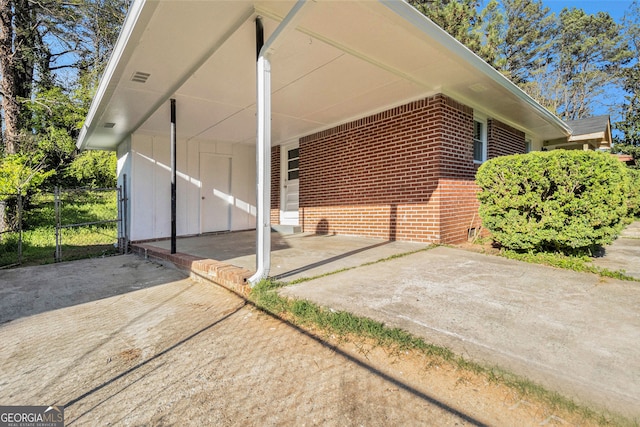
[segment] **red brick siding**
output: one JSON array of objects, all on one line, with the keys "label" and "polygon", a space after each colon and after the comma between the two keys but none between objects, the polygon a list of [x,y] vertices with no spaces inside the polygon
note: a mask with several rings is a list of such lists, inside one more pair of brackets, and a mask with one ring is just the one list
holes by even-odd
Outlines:
[{"label": "red brick siding", "polygon": [[335,205],[366,205],[379,203],[388,204],[401,200],[416,203],[428,201],[430,187],[435,189],[435,168],[438,162],[437,143],[438,125],[435,121],[437,108],[424,100],[400,107],[300,139],[300,182],[301,190],[300,207]]},{"label": "red brick siding", "polygon": [[[305,137],[300,140],[300,221],[304,231],[359,235],[396,240],[447,242],[464,240],[473,215],[475,192],[473,181],[475,170],[472,158],[473,113],[471,109],[443,95],[438,95],[402,106]],[[456,219],[443,218],[444,214]]]},{"label": "red brick siding", "polygon": [[479,205],[476,195],[477,195],[478,188],[474,181],[468,180],[463,180],[441,179],[439,185],[438,192],[440,193],[441,203],[440,216],[441,242],[446,243],[453,243],[465,241],[468,237],[469,229],[473,228],[479,230],[481,222],[477,212]]},{"label": "red brick siding", "polygon": [[489,119],[487,125],[487,156],[489,159],[505,155],[525,153],[526,149],[525,135],[524,133],[494,119]]},{"label": "red brick siding", "polygon": [[449,98],[444,97],[442,110],[443,124],[441,136],[443,159],[440,169],[440,178],[438,182],[438,188],[433,197],[439,201],[439,217],[440,243],[455,243],[467,240],[470,224],[476,223],[475,228],[480,222],[477,213],[478,203],[476,195],[478,189],[475,183],[476,166],[473,161],[473,113],[472,109]]},{"label": "red brick siding", "polygon": [[439,175],[440,178],[450,178],[474,180],[476,171],[474,166],[473,157],[473,110],[466,106],[455,101],[450,98],[440,95],[442,103],[440,119],[441,123],[441,128],[439,129],[440,139],[440,150],[442,154]]},{"label": "red brick siding", "polygon": [[305,232],[314,232],[320,234],[334,234],[355,235],[390,240],[417,241],[435,242],[440,240],[440,231],[438,223],[438,213],[437,205],[422,204],[341,205],[300,208],[300,221]]},{"label": "red brick siding", "polygon": [[276,146],[271,148],[271,187],[270,218],[271,224],[280,224],[280,183],[281,163],[280,146]]}]

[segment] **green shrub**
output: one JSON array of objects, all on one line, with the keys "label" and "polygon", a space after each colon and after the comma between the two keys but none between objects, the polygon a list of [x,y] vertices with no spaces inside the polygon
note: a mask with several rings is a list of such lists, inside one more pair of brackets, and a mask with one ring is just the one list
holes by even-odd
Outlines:
[{"label": "green shrub", "polygon": [[67,169],[65,175],[68,177],[74,178],[77,182],[78,186],[88,186],[96,188],[110,188],[116,186],[116,172],[117,158],[114,152],[88,150],[81,153],[75,158]]},{"label": "green shrub", "polygon": [[628,169],[629,180],[629,184],[627,192],[628,193],[627,198],[628,216],[633,217],[640,217],[640,170],[636,169]]},{"label": "green shrub", "polygon": [[565,253],[574,253],[612,242],[621,229],[628,207],[627,192],[629,184],[628,168],[614,157],[606,153],[587,151],[554,150],[549,152],[534,152],[527,154],[500,157],[487,161],[479,168],[476,179],[481,191],[478,196],[481,203],[479,211],[484,226],[491,231],[494,240],[506,248],[521,251],[557,251]]}]

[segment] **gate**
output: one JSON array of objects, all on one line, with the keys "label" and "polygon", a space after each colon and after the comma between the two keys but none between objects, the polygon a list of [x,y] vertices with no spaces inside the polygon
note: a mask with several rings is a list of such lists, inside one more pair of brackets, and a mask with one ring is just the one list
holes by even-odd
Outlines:
[{"label": "gate", "polygon": [[97,189],[93,188],[63,189],[56,187],[54,196],[55,218],[55,252],[54,257],[56,262],[92,257],[126,253],[128,249],[128,240],[126,232],[126,217],[127,199],[123,187]]}]

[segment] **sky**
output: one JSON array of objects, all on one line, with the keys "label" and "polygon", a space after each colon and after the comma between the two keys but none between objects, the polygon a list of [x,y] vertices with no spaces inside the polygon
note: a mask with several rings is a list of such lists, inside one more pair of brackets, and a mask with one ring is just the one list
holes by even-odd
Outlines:
[{"label": "sky", "polygon": [[587,13],[592,14],[601,11],[608,12],[618,23],[632,2],[632,0],[543,0],[542,2],[544,6],[549,7],[552,11],[557,13],[566,7],[570,8],[574,7],[583,9]]}]

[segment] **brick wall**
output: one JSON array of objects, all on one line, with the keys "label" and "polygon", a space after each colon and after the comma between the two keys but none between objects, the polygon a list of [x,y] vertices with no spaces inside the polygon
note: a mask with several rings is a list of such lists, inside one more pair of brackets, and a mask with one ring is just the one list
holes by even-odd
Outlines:
[{"label": "brick wall", "polygon": [[479,204],[476,196],[478,189],[475,183],[476,166],[473,161],[473,113],[472,109],[449,98],[443,96],[442,115],[441,144],[442,159],[439,171],[440,177],[434,197],[439,202],[439,215],[440,243],[455,243],[467,240],[469,228],[478,227],[481,222],[477,214]]},{"label": "brick wall", "polygon": [[479,203],[476,196],[478,188],[473,180],[447,179],[441,179],[439,183],[438,194],[441,200],[440,219],[441,243],[454,243],[466,241],[468,238],[470,229],[480,230],[481,220],[478,215],[478,211]]},{"label": "brick wall", "polygon": [[271,148],[271,190],[270,213],[270,218],[271,224],[280,224],[280,183],[281,163],[280,146],[276,146]]},{"label": "brick wall", "polygon": [[360,235],[385,239],[433,242],[450,242],[464,240],[476,207],[474,178],[475,170],[472,157],[473,110],[443,95],[437,95],[402,106],[305,137],[300,140],[300,222],[304,231],[313,232]]},{"label": "brick wall", "polygon": [[489,119],[487,125],[487,157],[490,159],[498,156],[522,153],[525,153],[526,149],[525,135],[524,133],[494,119]]}]

